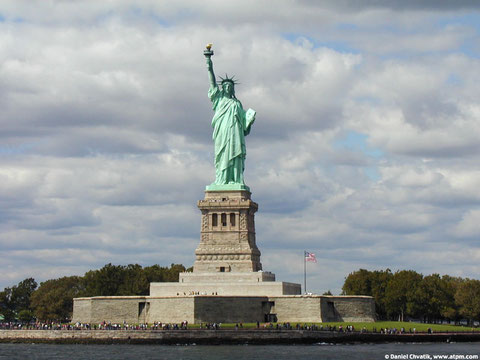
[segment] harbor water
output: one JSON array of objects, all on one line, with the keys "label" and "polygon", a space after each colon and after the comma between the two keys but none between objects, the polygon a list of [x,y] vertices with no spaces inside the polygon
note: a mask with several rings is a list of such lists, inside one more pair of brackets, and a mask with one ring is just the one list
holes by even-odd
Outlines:
[{"label": "harbor water", "polygon": [[301,345],[233,345],[202,346],[190,345],[108,345],[26,344],[2,343],[0,347],[0,359],[113,359],[117,360],[126,359],[154,359],[195,360],[206,359],[210,360],[231,359],[286,359],[325,359],[359,360],[394,359],[480,359],[480,343],[420,343],[406,344],[402,343],[337,345],[329,344]]}]

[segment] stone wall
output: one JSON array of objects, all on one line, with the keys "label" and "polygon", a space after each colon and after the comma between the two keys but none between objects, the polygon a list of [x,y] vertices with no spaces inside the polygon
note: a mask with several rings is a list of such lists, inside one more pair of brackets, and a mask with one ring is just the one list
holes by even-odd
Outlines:
[{"label": "stone wall", "polygon": [[324,322],[342,321],[349,322],[371,322],[375,321],[375,307],[374,298],[367,296],[322,296],[322,305],[321,303],[322,317]]},{"label": "stone wall", "polygon": [[357,322],[375,321],[375,310],[373,297],[363,296],[331,296],[309,295],[271,296],[194,296],[155,297],[147,296],[104,297],[84,298],[74,299],[74,309],[73,322],[98,323],[105,321],[117,323],[139,323],[148,322],[179,323],[186,320],[190,323],[211,322],[224,322],[228,323],[266,321],[291,322],[332,322],[336,321]]},{"label": "stone wall", "polygon": [[215,322],[220,323],[258,322],[264,322],[264,313],[269,311],[264,309],[268,302],[268,297],[241,297],[237,296],[233,297],[221,296],[215,297],[197,296],[195,299],[195,323]]},{"label": "stone wall", "polygon": [[[179,283],[189,283],[193,282],[197,283],[202,282],[202,283],[235,282],[256,282],[275,281],[275,274],[268,272],[259,271],[255,272],[211,272],[207,273],[191,272],[184,272],[179,274]],[[157,282],[152,284],[158,284]]]},{"label": "stone wall", "polygon": [[320,297],[302,296],[283,296],[281,297],[271,297],[268,299],[274,303],[274,307],[271,309],[271,313],[276,315],[278,322],[322,322],[320,303]]},{"label": "stone wall", "polygon": [[72,322],[91,323],[91,302],[92,302],[91,298],[75,298],[77,299],[73,299],[73,315]]},{"label": "stone wall", "polygon": [[118,343],[133,344],[191,344],[214,345],[237,344],[312,344],[324,342],[331,343],[385,343],[389,342],[394,343],[404,342],[408,343],[421,342],[480,342],[480,333],[454,333],[432,334],[423,333],[411,334],[390,334],[350,332],[295,330],[207,330],[195,329],[195,330],[168,331],[94,330],[0,330],[0,343],[6,342],[15,343],[23,342],[31,344],[41,342],[69,344],[73,343],[90,344],[114,344]]},{"label": "stone wall", "polygon": [[284,282],[282,282],[283,290],[282,294],[285,295],[301,295],[301,285],[296,283]]},{"label": "stone wall", "polygon": [[148,298],[149,308],[146,322],[151,323],[155,322],[170,323],[179,323],[183,321],[187,321],[190,323],[194,323],[195,318],[194,317],[195,297],[191,296],[192,297],[179,297],[171,298],[173,297],[159,298]]},{"label": "stone wall", "polygon": [[195,252],[194,273],[203,272],[215,273],[220,272],[243,272],[250,273],[263,269],[260,260],[260,252],[256,245],[255,236],[254,213],[258,210],[258,205],[250,199],[250,192],[245,190],[236,190],[234,191],[206,191],[204,200],[198,201],[198,207],[202,213],[200,242]]},{"label": "stone wall", "polygon": [[261,282],[216,282],[213,281],[209,283],[195,283],[191,282],[183,283],[151,283],[150,288],[150,295],[155,297],[174,296],[183,296],[195,294],[200,295],[237,296],[269,296],[292,295],[300,293],[300,285],[298,284],[269,281]]},{"label": "stone wall", "polygon": [[139,303],[146,304],[146,297],[133,296],[117,297],[103,297],[81,298],[74,299],[74,308],[72,322],[95,323],[100,323],[104,321],[116,323],[121,323],[125,321],[128,323],[138,323],[139,319],[146,307]]},{"label": "stone wall", "polygon": [[93,298],[91,306],[91,322],[95,323],[99,323],[108,319],[112,322],[121,323],[125,321],[128,323],[135,323],[139,321],[139,315],[140,311],[139,306],[140,303],[145,303],[145,297],[141,298],[137,297],[106,297],[104,298]]}]

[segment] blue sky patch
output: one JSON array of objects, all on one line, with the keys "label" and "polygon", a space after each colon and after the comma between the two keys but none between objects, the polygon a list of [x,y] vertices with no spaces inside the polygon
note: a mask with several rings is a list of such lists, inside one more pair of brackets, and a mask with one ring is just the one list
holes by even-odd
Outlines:
[{"label": "blue sky patch", "polygon": [[383,156],[383,152],[377,148],[371,148],[367,143],[368,135],[353,131],[348,131],[345,136],[335,141],[333,145],[335,148],[340,149],[342,148],[351,151],[358,152],[360,151],[370,157],[379,158]]},{"label": "blue sky patch", "polygon": [[[379,149],[370,147],[367,143],[368,135],[364,134],[354,131],[348,131],[345,136],[338,139],[333,143],[333,147],[337,149],[344,149],[353,152],[358,153],[360,152],[371,158],[378,159],[383,156],[383,152]],[[365,175],[373,181],[378,181],[381,177],[377,167],[375,166],[366,166],[362,168],[365,174]]]},{"label": "blue sky patch", "polygon": [[23,154],[27,153],[35,147],[35,143],[23,143],[25,144],[13,145],[0,145],[0,155],[16,155]]},{"label": "blue sky patch", "polygon": [[360,51],[352,47],[345,42],[337,41],[318,41],[306,35],[297,33],[283,33],[282,37],[295,44],[299,42],[300,39],[305,39],[312,43],[314,49],[324,47],[334,50],[341,53],[348,53],[359,54]]},{"label": "blue sky patch", "polygon": [[480,29],[480,13],[479,12],[475,13],[471,13],[459,15],[451,16],[444,16],[439,18],[437,22],[438,25],[443,27],[457,24],[458,25],[464,25],[475,28],[479,33]]},{"label": "blue sky patch", "polygon": [[458,74],[451,73],[448,77],[446,81],[446,83],[451,85],[460,86],[464,83],[460,76],[456,75]]}]

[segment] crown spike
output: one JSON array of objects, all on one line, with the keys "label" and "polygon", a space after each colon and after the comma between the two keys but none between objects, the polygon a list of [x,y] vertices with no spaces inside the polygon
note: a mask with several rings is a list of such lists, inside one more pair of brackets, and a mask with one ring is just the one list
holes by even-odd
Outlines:
[{"label": "crown spike", "polygon": [[226,82],[229,82],[235,85],[238,84],[239,84],[237,80],[236,78],[235,80],[235,75],[234,75],[230,78],[227,73],[225,73],[225,77],[219,76],[220,81],[217,81],[218,84],[222,84]]}]

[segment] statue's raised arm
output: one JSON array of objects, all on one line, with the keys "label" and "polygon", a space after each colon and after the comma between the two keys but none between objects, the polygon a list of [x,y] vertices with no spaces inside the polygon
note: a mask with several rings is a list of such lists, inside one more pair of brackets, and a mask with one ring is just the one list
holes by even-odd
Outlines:
[{"label": "statue's raised arm", "polygon": [[213,54],[213,50],[211,50],[212,44],[208,44],[205,51],[204,52],[206,59],[207,66],[209,78],[211,87],[217,87],[215,76],[213,69],[213,63],[211,57],[214,53]]},{"label": "statue's raised arm", "polygon": [[225,78],[220,77],[221,87],[218,86],[213,69],[211,44],[208,44],[204,53],[207,65],[210,83],[210,87],[208,95],[212,103],[212,107],[214,114],[212,120],[213,134],[213,138],[215,145],[215,156],[214,161],[216,173],[215,181],[206,188],[210,191],[249,190],[248,186],[245,185],[243,176],[246,153],[245,138],[250,132],[250,129],[255,120],[255,111],[251,109],[245,111],[241,103],[235,96],[235,88],[236,80],[225,75]]}]

